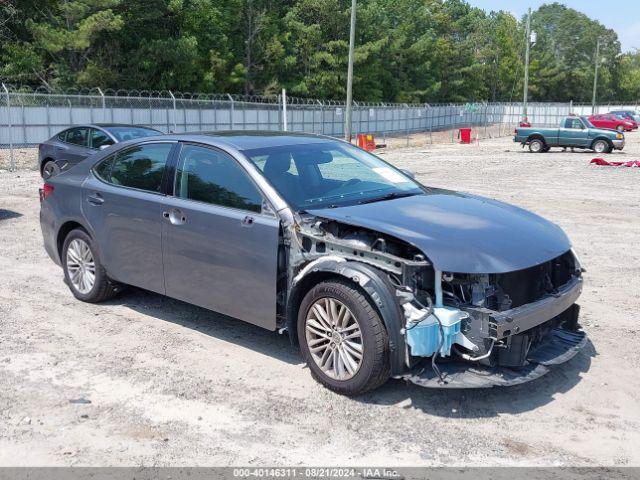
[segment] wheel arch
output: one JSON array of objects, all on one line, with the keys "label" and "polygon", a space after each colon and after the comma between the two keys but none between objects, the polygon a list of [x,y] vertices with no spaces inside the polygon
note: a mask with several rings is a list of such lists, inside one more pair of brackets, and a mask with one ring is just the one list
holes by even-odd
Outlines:
[{"label": "wheel arch", "polygon": [[395,298],[394,290],[383,272],[373,267],[357,262],[336,258],[321,258],[306,266],[295,278],[287,301],[286,326],[292,343],[298,346],[297,325],[297,316],[302,300],[308,291],[320,282],[332,279],[347,281],[370,298],[387,331],[389,343],[391,375],[399,375],[405,370],[404,363],[405,341],[401,332],[404,317],[399,305]]},{"label": "wheel arch", "polygon": [[599,136],[595,138],[592,140],[590,147],[592,150],[594,146],[597,141],[604,141],[608,144],[610,148],[613,148],[613,144],[612,140],[605,136]]},{"label": "wheel arch", "polygon": [[532,134],[527,137],[526,143],[530,143],[532,140],[537,139],[542,141],[545,146],[547,145],[546,139],[545,138],[542,134],[536,133]]},{"label": "wheel arch", "polygon": [[44,158],[43,158],[41,162],[39,167],[40,169],[40,173],[42,176],[44,168],[44,167],[47,163],[52,162],[56,163],[55,162],[55,159],[49,156],[48,156]]},{"label": "wheel arch", "polygon": [[56,235],[56,247],[59,257],[62,262],[62,249],[66,238],[70,232],[76,229],[80,229],[84,231],[90,238],[93,238],[89,229],[76,220],[68,220],[60,226]]}]

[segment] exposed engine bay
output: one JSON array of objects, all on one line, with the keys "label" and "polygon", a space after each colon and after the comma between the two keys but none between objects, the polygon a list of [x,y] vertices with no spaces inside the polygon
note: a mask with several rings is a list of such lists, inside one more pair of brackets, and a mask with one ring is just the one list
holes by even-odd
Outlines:
[{"label": "exposed engine bay", "polygon": [[[404,241],[382,233],[309,214],[302,214],[283,230],[280,258],[279,308],[281,329],[287,326],[287,305],[295,302],[295,287],[306,277],[340,265],[366,265],[379,274],[393,296],[400,319],[397,325],[388,328],[397,328],[397,341],[390,342],[398,359],[391,374],[428,387],[466,388],[517,384],[539,377],[548,371],[547,366],[563,362],[574,356],[587,341],[578,324],[579,306],[575,303],[582,290],[582,268],[573,251],[569,250],[541,264],[507,273],[472,273],[440,271],[434,266],[425,252]],[[353,277],[364,286],[367,280],[365,272],[364,285],[360,274]],[[376,303],[382,307],[380,295]]]}]

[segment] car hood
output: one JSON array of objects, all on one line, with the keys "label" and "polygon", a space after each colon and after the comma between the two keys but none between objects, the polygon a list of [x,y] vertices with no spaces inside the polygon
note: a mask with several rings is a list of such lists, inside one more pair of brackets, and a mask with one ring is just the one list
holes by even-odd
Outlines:
[{"label": "car hood", "polygon": [[571,248],[570,242],[561,228],[537,215],[517,207],[482,197],[439,189],[429,189],[424,194],[360,205],[311,210],[307,211],[316,216],[377,231],[408,242],[422,251],[438,270],[463,273],[502,273],[524,269],[543,263],[559,256]]},{"label": "car hood", "polygon": [[598,127],[594,128],[590,128],[590,132],[589,132],[592,136],[601,135],[603,134],[609,136],[614,135],[618,133],[617,130],[613,129],[609,129],[601,127]]}]

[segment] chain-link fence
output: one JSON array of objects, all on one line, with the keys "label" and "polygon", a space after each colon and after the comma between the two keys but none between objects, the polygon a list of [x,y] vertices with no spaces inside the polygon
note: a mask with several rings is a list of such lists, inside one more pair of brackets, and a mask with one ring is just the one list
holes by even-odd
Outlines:
[{"label": "chain-link fence", "polygon": [[[243,96],[224,94],[181,94],[168,91],[161,92],[100,90],[70,91],[63,93],[51,93],[40,89],[33,91],[12,88],[3,84],[0,93],[0,149],[9,149],[9,167],[14,167],[13,148],[34,146],[70,126],[79,124],[116,123],[145,125],[166,132],[237,130],[284,130],[308,132],[338,137],[344,136],[345,104],[333,101],[287,97],[284,102],[282,95],[264,96]],[[457,142],[458,128],[473,127],[473,138],[485,138],[509,135],[524,116],[522,103],[410,104],[369,103],[354,102],[351,128],[354,136],[360,133],[371,133],[386,141],[388,137],[405,140],[407,147],[412,138],[420,135],[424,143]],[[558,125],[562,117],[570,113],[591,114],[591,106],[566,103],[529,103],[528,118],[535,125]],[[635,109],[636,105],[601,105],[597,112],[604,112],[613,109]]]}]

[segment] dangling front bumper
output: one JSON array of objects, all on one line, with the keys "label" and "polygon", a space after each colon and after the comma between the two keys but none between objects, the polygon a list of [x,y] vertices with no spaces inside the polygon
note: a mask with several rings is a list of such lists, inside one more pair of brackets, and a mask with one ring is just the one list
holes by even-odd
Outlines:
[{"label": "dangling front bumper", "polygon": [[532,350],[527,355],[527,364],[521,367],[491,367],[460,360],[438,360],[438,366],[444,381],[440,379],[432,369],[430,360],[426,360],[406,374],[400,377],[420,386],[430,388],[452,388],[456,389],[479,388],[485,388],[497,386],[513,386],[534,380],[544,375],[550,371],[550,367],[564,363],[571,359],[586,345],[588,338],[583,330],[571,331],[561,328],[554,328],[549,339]]}]

